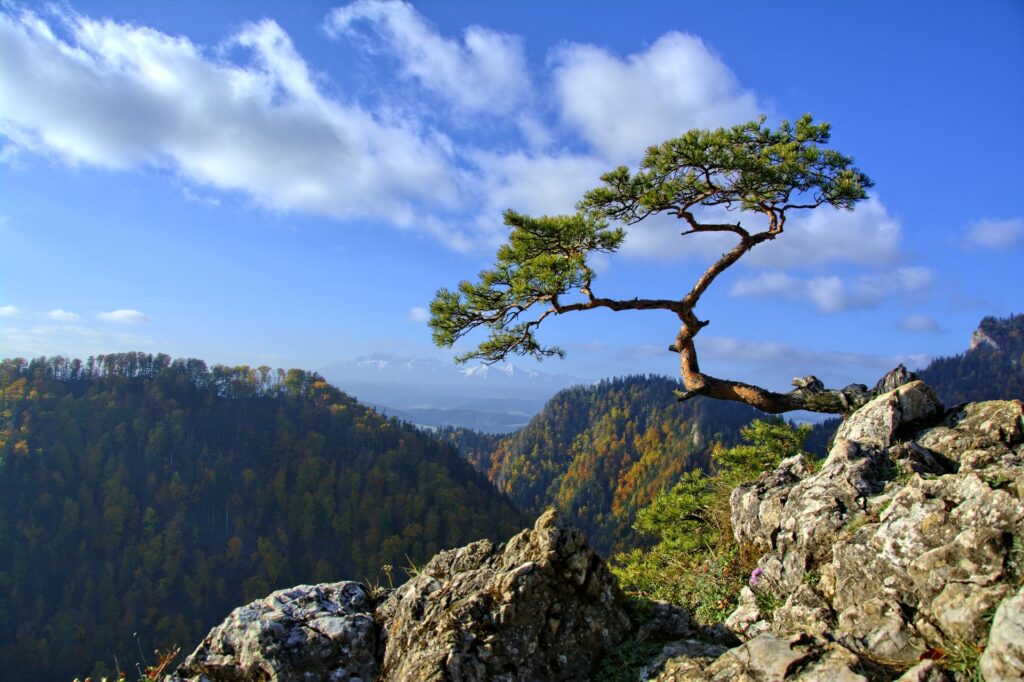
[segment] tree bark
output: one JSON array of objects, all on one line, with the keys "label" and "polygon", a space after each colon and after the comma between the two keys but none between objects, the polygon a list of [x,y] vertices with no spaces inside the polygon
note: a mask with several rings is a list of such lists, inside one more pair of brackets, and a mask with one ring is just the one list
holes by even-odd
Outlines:
[{"label": "tree bark", "polygon": [[851,384],[841,389],[828,389],[814,375],[795,379],[791,382],[797,388],[787,393],[779,393],[745,383],[720,379],[701,373],[696,366],[696,355],[690,340],[689,349],[682,350],[682,373],[686,391],[674,391],[681,402],[700,395],[745,403],[767,413],[776,414],[797,410],[848,415],[875,397],[916,379],[916,375],[906,369],[902,364],[888,373],[870,390],[864,384]]}]

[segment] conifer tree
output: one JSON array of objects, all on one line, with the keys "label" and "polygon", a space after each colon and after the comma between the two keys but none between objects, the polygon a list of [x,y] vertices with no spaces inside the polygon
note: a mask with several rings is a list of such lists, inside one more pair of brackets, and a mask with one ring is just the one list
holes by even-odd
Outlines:
[{"label": "conifer tree", "polygon": [[[485,328],[488,337],[457,360],[479,359],[489,364],[517,354],[539,358],[565,355],[561,348],[542,345],[535,333],[548,317],[594,309],[667,311],[677,316],[681,326],[668,350],[678,354],[685,390],[676,392],[681,401],[700,395],[742,402],[774,414],[799,409],[830,413],[849,412],[865,402],[876,392],[858,384],[839,390],[826,389],[813,375],[794,380],[795,391],[778,393],[737,381],[713,377],[701,371],[693,338],[709,323],[694,312],[698,302],[717,277],[755,247],[781,237],[790,213],[826,205],[847,210],[866,197],[872,181],[853,165],[853,159],[827,147],[831,128],[805,115],[793,123],[785,121],[775,130],[765,125],[764,118],[729,128],[693,130],[648,149],[637,171],[621,166],[601,176],[602,185],[584,194],[574,214],[534,217],[509,210],[504,215],[510,238],[498,250],[494,267],[481,271],[477,282],[462,281],[455,290],[440,288],[430,306],[433,339],[439,346],[450,347],[474,329]],[[594,289],[595,274],[589,259],[595,253],[613,253],[621,246],[628,227],[659,213],[676,217],[684,228],[682,238],[701,233],[728,233],[736,237],[736,244],[714,261],[681,297],[612,299],[599,296]],[[741,222],[708,222],[704,208],[739,210],[740,217],[760,215],[758,230]]]}]

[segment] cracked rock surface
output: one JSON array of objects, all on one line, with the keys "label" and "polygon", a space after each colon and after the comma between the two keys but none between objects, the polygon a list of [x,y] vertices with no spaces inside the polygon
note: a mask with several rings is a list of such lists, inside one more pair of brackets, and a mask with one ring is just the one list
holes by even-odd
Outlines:
[{"label": "cracked rock surface", "polygon": [[[1020,585],[1024,577],[1024,406],[1020,401],[996,401],[968,404],[945,412],[931,388],[915,380],[871,401],[844,421],[820,471],[812,474],[794,457],[754,483],[738,487],[731,497],[732,524],[738,541],[761,551],[759,588],[773,591],[783,606],[768,614],[759,612],[750,587],[726,623],[746,644],[771,636],[822,637],[867,661],[882,661],[893,670],[912,668],[907,679],[943,679],[942,660],[927,666],[918,661],[928,652],[986,648],[980,667],[991,680],[1024,679]],[[777,666],[764,679],[804,679],[789,674],[778,677]]]},{"label": "cracked rock surface", "polygon": [[321,680],[355,682],[369,682],[376,678],[376,628],[373,618],[373,602],[363,585],[353,582],[339,582],[330,584],[302,585],[274,592],[266,597],[234,610],[223,623],[214,628],[199,646],[169,678],[169,682],[190,681],[249,682],[253,681],[282,682]]},{"label": "cracked rock surface", "polygon": [[602,654],[627,637],[633,628],[625,609],[625,599],[603,560],[588,547],[582,533],[561,523],[553,510],[539,517],[534,528],[517,535],[502,547],[483,541],[437,555],[414,578],[394,592],[377,610],[378,620],[385,624],[386,645],[381,674],[381,680],[459,681],[464,680],[524,681],[531,680],[585,680]]}]

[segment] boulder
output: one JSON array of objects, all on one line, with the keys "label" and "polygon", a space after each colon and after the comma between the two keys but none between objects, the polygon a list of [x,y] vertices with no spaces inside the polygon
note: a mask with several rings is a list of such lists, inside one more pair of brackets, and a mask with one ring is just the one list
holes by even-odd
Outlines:
[{"label": "boulder", "polygon": [[987,681],[1024,679],[1024,586],[1012,596],[1003,601],[996,611],[986,648],[980,660],[980,668]]},{"label": "boulder", "polygon": [[376,627],[373,618],[373,601],[363,585],[351,581],[310,586],[304,585],[274,592],[267,597],[235,609],[224,622],[213,629],[199,646],[169,678],[170,682],[245,682],[253,680],[280,682],[323,680],[354,682],[370,682],[377,677]]},{"label": "boulder", "polygon": [[895,682],[953,682],[954,678],[937,664],[932,660],[925,660],[916,664],[899,677]]},{"label": "boulder", "polygon": [[585,680],[600,657],[631,634],[633,627],[627,614],[625,598],[603,560],[589,548],[581,532],[565,525],[551,509],[538,519],[534,528],[516,536],[500,547],[485,541],[436,555],[413,579],[396,590],[377,610],[378,620],[383,624],[386,643],[380,679],[397,681],[544,680]]},{"label": "boulder", "polygon": [[780,607],[762,614],[747,587],[736,610],[726,622],[737,636],[786,656],[780,643],[786,636],[814,636],[837,644],[869,661],[884,661],[895,670],[913,664],[916,672],[905,679],[943,679],[942,664],[917,664],[926,651],[989,645],[983,658],[994,679],[1024,679],[1020,641],[1024,641],[1019,588],[1024,572],[1020,537],[1024,537],[1024,405],[1019,401],[995,401],[959,406],[945,413],[930,387],[914,380],[868,402],[841,425],[822,469],[814,474],[801,469],[794,457],[731,496],[732,522],[737,541],[765,551],[758,563],[758,576]]},{"label": "boulder", "polygon": [[649,679],[659,682],[740,682],[796,680],[807,682],[867,682],[868,678],[856,671],[861,666],[858,657],[838,644],[805,635],[786,637],[765,633],[751,639],[742,645],[726,651],[713,660],[700,654],[712,653],[692,647],[684,650],[662,662],[656,676]]}]

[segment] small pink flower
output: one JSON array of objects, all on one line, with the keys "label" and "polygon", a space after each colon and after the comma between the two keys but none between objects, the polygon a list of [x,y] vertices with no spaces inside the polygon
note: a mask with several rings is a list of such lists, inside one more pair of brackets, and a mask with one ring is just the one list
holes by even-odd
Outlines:
[{"label": "small pink flower", "polygon": [[752,586],[756,585],[759,579],[764,572],[764,569],[760,568],[755,568],[752,572],[748,582]]}]

